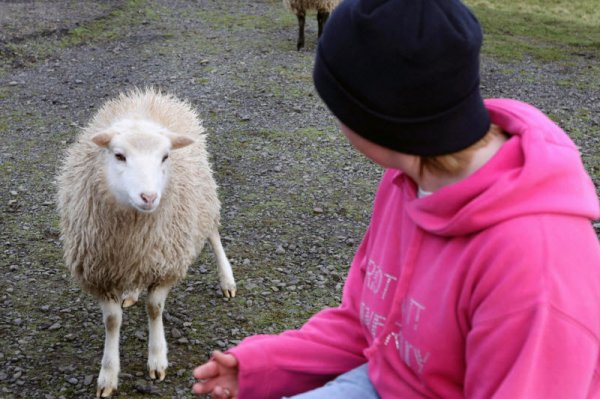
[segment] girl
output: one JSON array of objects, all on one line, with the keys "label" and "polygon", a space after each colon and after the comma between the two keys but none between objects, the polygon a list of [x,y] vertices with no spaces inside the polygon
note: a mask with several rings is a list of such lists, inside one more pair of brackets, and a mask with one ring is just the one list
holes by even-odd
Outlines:
[{"label": "girl", "polygon": [[482,37],[479,23],[459,0],[344,0],[331,16],[318,47],[313,79],[318,93],[340,122],[340,129],[356,149],[386,169],[376,195],[370,225],[352,263],[339,307],[318,312],[301,328],[280,334],[251,336],[226,353],[216,352],[210,361],[194,370],[196,394],[210,393],[213,398],[261,399],[290,397],[306,399],[445,398],[568,399],[600,398],[600,383],[598,377],[600,326],[600,245],[590,222],[600,216],[600,209],[593,184],[583,167],[577,148],[560,128],[531,105],[508,99],[481,100],[479,89],[479,53]]}]

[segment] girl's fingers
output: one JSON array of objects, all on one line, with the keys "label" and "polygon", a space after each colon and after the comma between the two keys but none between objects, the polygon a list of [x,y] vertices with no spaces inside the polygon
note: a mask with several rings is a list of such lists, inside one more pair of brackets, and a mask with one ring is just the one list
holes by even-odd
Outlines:
[{"label": "girl's fingers", "polygon": [[[238,393],[231,390],[237,391],[237,386],[236,382],[238,362],[236,358],[230,354],[225,354],[219,351],[215,351],[212,355],[211,360],[204,364],[193,369],[193,377],[199,381],[193,385],[192,392],[197,395],[206,394],[211,394],[212,399],[232,399]],[[218,385],[225,383],[225,387]]]},{"label": "girl's fingers", "polygon": [[192,392],[197,395],[210,393],[213,389],[214,384],[204,383],[194,383],[192,387]]},{"label": "girl's fingers", "polygon": [[232,355],[230,354],[226,354],[219,351],[214,351],[212,355],[213,360],[226,367],[231,368],[235,368],[238,366],[238,362],[236,358]]},{"label": "girl's fingers", "polygon": [[214,396],[214,392],[217,385],[216,381],[214,380],[209,380],[211,381],[199,382],[195,383],[192,387],[192,393],[196,395],[208,394],[212,394],[213,398]]},{"label": "girl's fingers", "polygon": [[194,378],[199,379],[206,379],[216,377],[218,374],[218,366],[214,361],[210,361],[200,366],[199,366],[193,370],[193,374]]},{"label": "girl's fingers", "polygon": [[232,395],[229,389],[221,387],[222,386],[216,386],[213,391],[212,395],[214,399],[231,399]]}]

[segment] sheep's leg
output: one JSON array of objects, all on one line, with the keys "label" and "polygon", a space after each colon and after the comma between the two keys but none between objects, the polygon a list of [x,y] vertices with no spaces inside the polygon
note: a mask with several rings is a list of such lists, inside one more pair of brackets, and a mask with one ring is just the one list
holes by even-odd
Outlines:
[{"label": "sheep's leg", "polygon": [[323,30],[324,27],[329,16],[329,12],[323,11],[318,11],[317,15],[318,29],[318,37],[320,38],[322,34]]},{"label": "sheep's leg", "polygon": [[120,369],[119,339],[122,320],[122,313],[121,304],[116,301],[101,301],[100,304],[103,315],[103,320],[105,327],[105,338],[104,351],[99,375],[98,379],[96,397],[109,397],[116,391],[118,384],[118,377]]},{"label": "sheep's leg", "polygon": [[148,317],[149,328],[148,349],[148,368],[150,378],[161,381],[165,378],[168,365],[167,354],[167,343],[165,337],[162,317],[166,298],[171,287],[160,286],[149,289],[146,306]]},{"label": "sheep's leg", "polygon": [[297,46],[297,50],[299,51],[304,45],[305,40],[304,36],[305,20],[305,12],[300,10],[297,14],[299,28]]},{"label": "sheep's leg", "polygon": [[224,251],[219,233],[215,230],[208,238],[217,259],[218,271],[220,285],[225,297],[235,297],[236,291],[236,285],[231,266]]}]

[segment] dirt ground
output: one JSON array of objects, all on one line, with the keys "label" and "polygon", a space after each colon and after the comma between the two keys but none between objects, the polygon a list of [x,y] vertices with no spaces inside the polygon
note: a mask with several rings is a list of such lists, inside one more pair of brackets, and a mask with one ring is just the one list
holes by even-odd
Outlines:
[{"label": "dirt ground", "polygon": [[[296,52],[296,19],[276,0],[192,0],[58,1],[0,1],[0,271],[0,307],[0,398],[93,398],[104,338],[100,308],[72,282],[63,264],[54,198],[54,179],[63,151],[104,101],[131,87],[154,86],[190,101],[197,109],[209,134],[209,148],[222,203],[222,237],[239,285],[238,296],[230,301],[221,297],[214,258],[208,247],[190,270],[188,278],[173,290],[168,299],[165,318],[170,364],[166,380],[158,384],[146,377],[146,317],[143,305],[125,311],[121,340],[121,374],[118,398],[191,398],[191,369],[206,360],[211,350],[228,348],[252,333],[273,333],[302,324],[315,311],[338,303],[348,265],[366,227],[373,195],[381,170],[351,150],[312,87],[311,74],[316,42],[316,18],[307,18],[306,49]],[[584,163],[600,188],[600,77],[589,72],[596,59],[574,55],[569,63],[542,63],[530,60],[512,64],[500,63],[489,57],[483,57],[482,84],[485,97],[515,97],[538,106],[564,127],[581,148]]]}]

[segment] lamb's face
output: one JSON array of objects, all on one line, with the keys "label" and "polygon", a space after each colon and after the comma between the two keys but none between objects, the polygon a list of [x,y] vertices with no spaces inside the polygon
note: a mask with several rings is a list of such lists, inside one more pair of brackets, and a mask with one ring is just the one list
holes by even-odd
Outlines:
[{"label": "lamb's face", "polygon": [[108,131],[96,135],[91,139],[98,145],[105,148],[106,164],[106,175],[108,186],[117,201],[124,205],[132,207],[139,211],[149,213],[155,211],[159,206],[164,189],[167,183],[170,162],[169,157],[170,151],[191,144],[192,140],[184,136],[177,136],[170,133],[165,129],[155,123],[144,120],[125,120],[114,124]]}]

